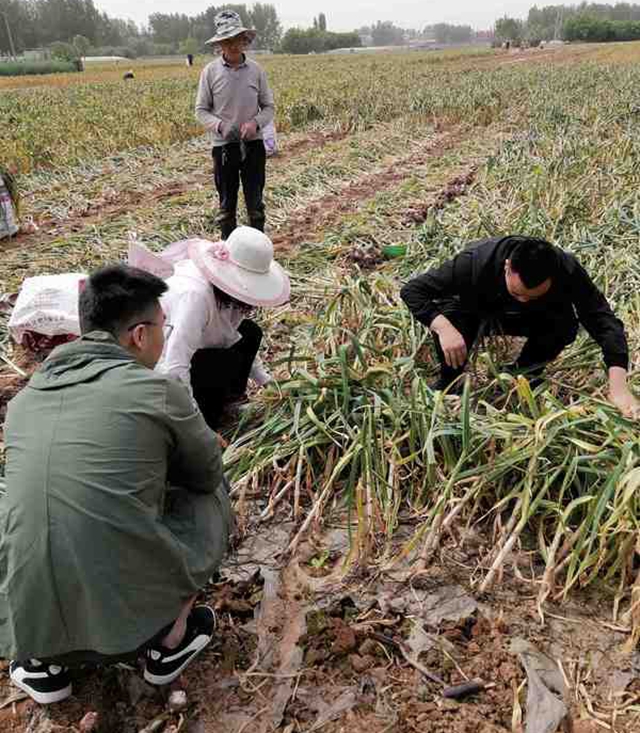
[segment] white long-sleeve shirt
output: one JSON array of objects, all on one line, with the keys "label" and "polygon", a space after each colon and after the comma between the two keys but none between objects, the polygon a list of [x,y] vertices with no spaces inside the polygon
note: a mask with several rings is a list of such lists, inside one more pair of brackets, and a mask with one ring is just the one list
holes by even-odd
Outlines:
[{"label": "white long-sleeve shirt", "polygon": [[[184,383],[191,393],[190,371],[191,361],[196,351],[205,348],[229,348],[242,338],[237,330],[245,316],[240,310],[233,308],[220,308],[211,285],[191,260],[185,260],[176,264],[174,274],[166,280],[169,290],[161,297],[161,303],[167,322],[173,329],[167,340],[160,360],[155,369]],[[259,386],[269,381],[269,376],[257,356],[249,375]]]}]

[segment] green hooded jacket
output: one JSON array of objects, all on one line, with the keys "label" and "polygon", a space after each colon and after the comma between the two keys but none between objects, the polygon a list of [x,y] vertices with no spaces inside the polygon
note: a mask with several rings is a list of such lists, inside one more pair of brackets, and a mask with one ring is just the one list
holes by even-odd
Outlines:
[{"label": "green hooded jacket", "polygon": [[142,645],[177,617],[185,601],[203,587],[219,564],[226,549],[232,518],[218,443],[182,385],[141,365],[107,333],[95,332],[56,349],[9,405],[5,426],[7,495],[0,500],[0,656],[17,659],[49,658],[85,650],[107,655],[128,653]]}]

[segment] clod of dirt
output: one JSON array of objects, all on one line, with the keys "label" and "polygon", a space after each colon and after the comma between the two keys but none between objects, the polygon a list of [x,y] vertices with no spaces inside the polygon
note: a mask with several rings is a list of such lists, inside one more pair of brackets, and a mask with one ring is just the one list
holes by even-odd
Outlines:
[{"label": "clod of dirt", "polygon": [[366,656],[361,656],[357,654],[351,654],[349,657],[349,661],[354,671],[360,674],[365,672],[375,665],[375,659],[372,657],[365,655]]},{"label": "clod of dirt", "polygon": [[79,724],[78,728],[81,733],[89,733],[97,729],[99,717],[97,712],[87,712],[83,717]]},{"label": "clod of dirt", "polygon": [[431,202],[420,204],[416,204],[405,211],[405,223],[423,223],[427,218],[430,212],[440,210],[457,198],[465,194],[468,188],[474,180],[477,173],[477,167],[473,166],[468,172],[454,178],[450,181],[439,191]]},{"label": "clod of dirt", "polygon": [[168,701],[168,708],[174,712],[182,710],[187,707],[187,696],[185,690],[175,690],[170,693]]},{"label": "clod of dirt", "polygon": [[372,269],[384,262],[384,258],[379,248],[373,244],[367,244],[363,245],[357,245],[353,246],[346,256],[347,261],[357,265],[363,269]]},{"label": "clod of dirt", "polygon": [[331,648],[332,654],[341,655],[347,654],[353,651],[357,648],[357,642],[356,635],[353,629],[337,618],[333,623],[334,639]]}]

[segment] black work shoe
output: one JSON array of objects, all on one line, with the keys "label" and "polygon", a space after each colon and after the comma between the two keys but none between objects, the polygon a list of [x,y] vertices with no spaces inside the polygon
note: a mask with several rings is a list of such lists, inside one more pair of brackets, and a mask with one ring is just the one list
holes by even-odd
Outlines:
[{"label": "black work shoe", "polygon": [[215,613],[209,606],[201,605],[195,607],[188,616],[185,636],[181,643],[174,649],[169,649],[160,645],[153,646],[147,649],[144,677],[147,682],[154,685],[167,685],[177,678],[180,674],[211,641],[215,624]]},{"label": "black work shoe", "polygon": [[22,690],[38,703],[43,704],[49,704],[62,701],[71,695],[72,689],[71,679],[67,668],[51,663],[44,663],[36,659],[31,659],[22,663],[10,662],[10,678],[13,684]]}]

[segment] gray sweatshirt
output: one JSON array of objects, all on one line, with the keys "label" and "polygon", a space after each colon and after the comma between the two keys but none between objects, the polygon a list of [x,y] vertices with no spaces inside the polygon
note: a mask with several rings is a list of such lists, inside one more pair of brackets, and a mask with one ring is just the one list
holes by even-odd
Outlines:
[{"label": "gray sweatshirt", "polygon": [[256,62],[245,57],[244,62],[238,67],[232,67],[220,57],[205,67],[201,73],[195,107],[196,119],[207,129],[211,141],[214,147],[223,146],[226,141],[220,133],[221,124],[241,124],[255,120],[258,126],[257,134],[250,139],[257,140],[262,138],[262,129],[274,119],[274,103],[273,94],[268,84],[266,74]]}]

